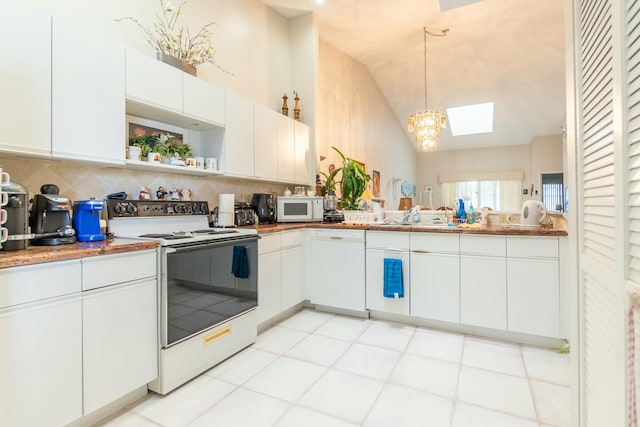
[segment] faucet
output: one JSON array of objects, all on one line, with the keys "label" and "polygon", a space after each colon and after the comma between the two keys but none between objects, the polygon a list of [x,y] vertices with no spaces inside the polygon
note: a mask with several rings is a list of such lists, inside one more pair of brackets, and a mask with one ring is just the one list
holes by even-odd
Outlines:
[{"label": "faucet", "polygon": [[[417,207],[413,207],[409,209],[404,211],[404,214],[402,222],[403,224],[407,224],[410,223],[409,218],[413,216],[413,215],[417,213]],[[410,222],[415,222],[412,218],[412,221]]]}]

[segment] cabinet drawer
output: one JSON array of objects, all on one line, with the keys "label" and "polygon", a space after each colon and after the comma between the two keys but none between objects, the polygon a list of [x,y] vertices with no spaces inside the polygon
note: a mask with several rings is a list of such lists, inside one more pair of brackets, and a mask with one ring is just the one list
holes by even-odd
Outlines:
[{"label": "cabinet drawer", "polygon": [[295,230],[293,231],[281,232],[281,246],[282,248],[298,246],[303,246],[303,234],[302,230]]},{"label": "cabinet drawer", "polygon": [[366,248],[379,248],[384,249],[388,248],[399,249],[409,249],[410,245],[410,233],[406,232],[396,232],[374,231],[366,231]]},{"label": "cabinet drawer", "polygon": [[64,261],[9,268],[0,270],[0,308],[22,304],[79,292],[81,288],[81,269],[79,260]]},{"label": "cabinet drawer", "polygon": [[460,253],[490,256],[505,256],[506,252],[506,240],[504,236],[493,236],[471,235],[460,235]]},{"label": "cabinet drawer", "polygon": [[123,254],[99,256],[82,259],[82,290],[88,290],[149,277],[155,277],[157,274],[157,255],[156,251],[140,251]]},{"label": "cabinet drawer", "polygon": [[263,235],[258,242],[258,254],[260,255],[281,250],[281,238],[280,233],[272,233],[274,234]]},{"label": "cabinet drawer", "polygon": [[512,257],[533,257],[556,258],[559,256],[559,251],[558,238],[551,236],[537,236],[533,237],[523,236],[509,236],[507,239],[507,256]]},{"label": "cabinet drawer", "polygon": [[410,235],[410,242],[411,250],[416,250],[443,253],[459,253],[459,235],[455,234],[432,233],[421,232],[415,233],[411,232]]}]

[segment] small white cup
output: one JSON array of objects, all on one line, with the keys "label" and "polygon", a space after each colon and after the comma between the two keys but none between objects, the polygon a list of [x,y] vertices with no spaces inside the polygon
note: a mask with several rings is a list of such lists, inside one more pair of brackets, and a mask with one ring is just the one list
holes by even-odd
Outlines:
[{"label": "small white cup", "polygon": [[197,166],[196,159],[193,157],[188,157],[185,162],[186,166],[190,168],[196,168]]},{"label": "small white cup", "polygon": [[0,209],[0,224],[4,224],[6,223],[8,219],[8,215],[6,210],[4,209]]},{"label": "small white cup", "polygon": [[0,243],[6,242],[8,239],[8,228],[2,227],[0,227]]},{"label": "small white cup", "polygon": [[161,163],[161,157],[159,153],[155,152],[149,152],[147,156],[147,161],[150,163]]},{"label": "small white cup", "polygon": [[0,167],[0,184],[3,185],[8,185],[10,182],[10,177],[8,173],[4,172],[3,171],[2,167]]},{"label": "small white cup", "polygon": [[136,146],[129,146],[128,149],[128,159],[133,160],[141,160],[141,148]]},{"label": "small white cup", "polygon": [[6,206],[8,203],[8,192],[2,191],[0,193],[0,206]]},{"label": "small white cup", "polygon": [[205,169],[211,171],[216,171],[218,168],[218,159],[213,157],[207,157],[205,161]]},{"label": "small white cup", "polygon": [[205,157],[195,157],[196,165],[196,166],[198,169],[202,169],[205,167],[204,158]]}]

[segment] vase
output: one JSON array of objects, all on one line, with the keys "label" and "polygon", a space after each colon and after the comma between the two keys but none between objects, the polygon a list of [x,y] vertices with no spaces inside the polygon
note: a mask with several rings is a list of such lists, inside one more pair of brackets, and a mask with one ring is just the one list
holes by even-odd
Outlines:
[{"label": "vase", "polygon": [[157,59],[165,63],[181,70],[185,72],[194,76],[197,76],[197,71],[196,67],[185,61],[181,59],[171,55],[161,52],[157,52]]}]

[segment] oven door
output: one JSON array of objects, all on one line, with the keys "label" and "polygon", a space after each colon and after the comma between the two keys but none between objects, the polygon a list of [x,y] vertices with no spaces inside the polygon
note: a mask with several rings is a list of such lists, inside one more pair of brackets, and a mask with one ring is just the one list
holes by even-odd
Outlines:
[{"label": "oven door", "polygon": [[257,235],[245,238],[166,247],[162,248],[162,281],[161,330],[163,347],[169,347],[190,337],[255,308],[257,304],[257,273],[258,266]]}]

